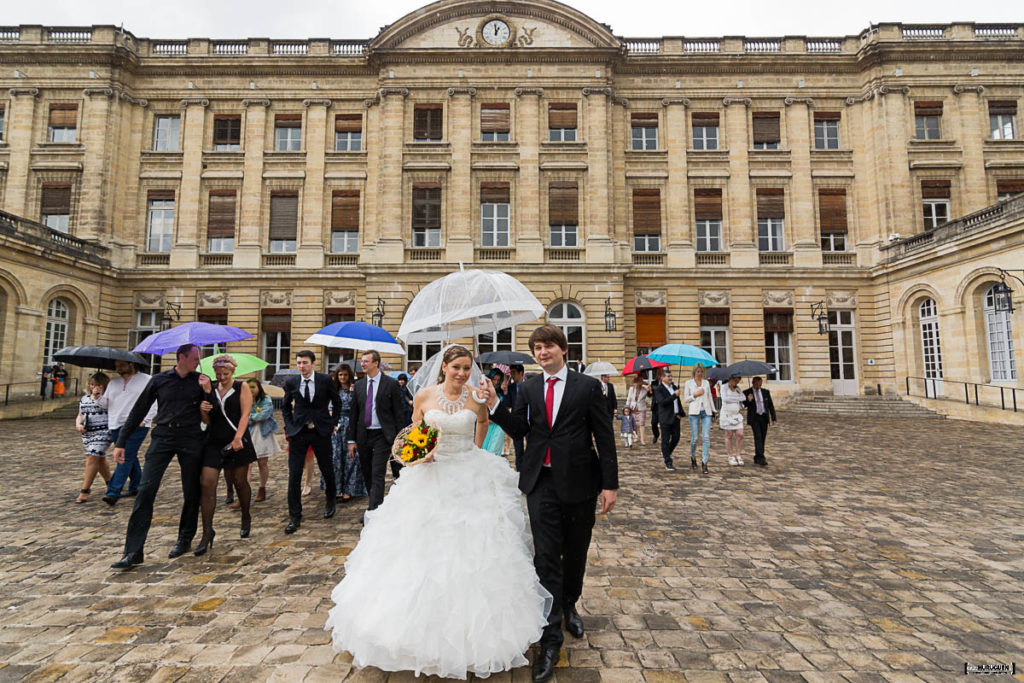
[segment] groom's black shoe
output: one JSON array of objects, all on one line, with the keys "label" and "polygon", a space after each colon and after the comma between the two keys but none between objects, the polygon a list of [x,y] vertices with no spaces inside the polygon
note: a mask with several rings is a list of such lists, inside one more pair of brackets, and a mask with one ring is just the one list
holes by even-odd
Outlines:
[{"label": "groom's black shoe", "polygon": [[190,549],[191,542],[183,539],[178,539],[176,543],[168,553],[168,559],[174,559],[186,553]]},{"label": "groom's black shoe", "polygon": [[284,534],[292,534],[296,532],[300,526],[301,522],[301,517],[292,517],[287,525],[284,530]]},{"label": "groom's black shoe", "polygon": [[582,638],[584,634],[584,627],[582,619],[576,609],[574,605],[566,605],[563,610],[565,629],[575,638]]},{"label": "groom's black shoe", "polygon": [[127,570],[132,568],[135,565],[141,564],[143,561],[143,552],[141,550],[133,554],[126,554],[118,561],[112,564],[111,568],[123,570]]},{"label": "groom's black shoe", "polygon": [[557,647],[543,646],[535,660],[532,669],[532,680],[536,683],[540,683],[548,680],[553,677],[555,664],[557,663],[560,649]]},{"label": "groom's black shoe", "polygon": [[335,506],[333,503],[326,506],[323,515],[324,519],[328,519],[333,517],[335,513]]}]

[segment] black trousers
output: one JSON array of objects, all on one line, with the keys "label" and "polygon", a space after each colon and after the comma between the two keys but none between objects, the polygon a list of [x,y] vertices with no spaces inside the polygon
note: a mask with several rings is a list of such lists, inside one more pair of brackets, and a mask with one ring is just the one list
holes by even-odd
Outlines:
[{"label": "black trousers", "polygon": [[769,417],[767,414],[761,415],[755,415],[747,417],[753,432],[755,451],[755,455],[754,462],[760,462],[765,461],[765,456],[764,451],[766,438],[769,426]]},{"label": "black trousers", "polygon": [[200,477],[204,439],[202,429],[196,427],[176,428],[157,426],[152,429],[151,442],[146,454],[140,484],[128,524],[124,550],[125,554],[132,554],[143,550],[152,521],[154,502],[165,472],[172,459],[177,456],[181,473],[181,483],[184,500],[179,521],[178,539],[187,543],[191,542],[196,533],[200,498]]},{"label": "black trousers", "polygon": [[515,467],[516,471],[521,471],[521,463],[525,450],[525,441],[521,438],[512,438],[515,456]]},{"label": "black trousers", "polygon": [[[368,510],[374,510],[382,503],[385,491],[385,480],[387,464],[391,456],[391,444],[384,438],[382,430],[367,430],[366,442],[358,445],[360,463],[368,491]],[[393,476],[398,476],[393,467]]]},{"label": "black trousers", "polygon": [[526,497],[535,551],[535,568],[541,583],[553,596],[552,607],[541,637],[541,647],[561,647],[563,640],[562,626],[563,608],[575,604],[581,595],[590,542],[595,519],[596,496],[581,503],[564,503],[558,498],[550,468],[543,468],[534,490]]},{"label": "black trousers", "polygon": [[314,429],[303,429],[289,439],[289,448],[288,463],[289,467],[288,500],[289,514],[291,518],[302,518],[301,492],[306,452],[312,447],[317,464],[324,480],[327,505],[333,505],[337,494],[332,453],[332,435],[323,436]]},{"label": "black trousers", "polygon": [[661,448],[664,461],[666,465],[672,465],[672,454],[680,439],[680,419],[673,419],[669,422],[660,422],[661,442]]}]

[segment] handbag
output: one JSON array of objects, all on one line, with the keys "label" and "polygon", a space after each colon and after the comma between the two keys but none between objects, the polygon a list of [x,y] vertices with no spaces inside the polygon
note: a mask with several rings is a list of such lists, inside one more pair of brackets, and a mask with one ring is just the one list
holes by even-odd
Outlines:
[{"label": "handbag", "polygon": [[[231,448],[232,442],[228,443],[220,449],[221,455],[226,456],[236,454],[240,455],[250,451],[255,456],[255,448],[251,440],[251,437],[248,428],[243,433],[241,438],[243,446],[242,450],[236,451]],[[228,417],[224,408],[223,402],[215,388],[214,394],[223,416],[232,429],[237,433],[237,427],[233,421]]]}]

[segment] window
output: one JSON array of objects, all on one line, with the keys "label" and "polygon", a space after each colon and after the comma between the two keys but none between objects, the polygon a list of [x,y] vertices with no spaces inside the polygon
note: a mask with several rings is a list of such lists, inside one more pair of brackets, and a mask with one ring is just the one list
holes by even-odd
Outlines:
[{"label": "window", "polygon": [[49,141],[56,143],[76,143],[77,123],[77,104],[51,104],[49,112]]},{"label": "window", "polygon": [[654,112],[640,112],[631,114],[631,128],[632,150],[657,150],[658,146],[658,114]]},{"label": "window", "polygon": [[729,308],[700,308],[700,340],[701,348],[713,356],[721,366],[728,365],[728,348]]},{"label": "window", "polygon": [[236,194],[234,190],[216,190],[209,193],[207,237],[207,253],[233,253],[235,230],[236,204]]},{"label": "window", "polygon": [[335,116],[335,151],[362,151],[362,115],[358,114],[340,114]]},{"label": "window", "polygon": [[694,190],[694,206],[696,226],[696,251],[701,252],[717,252],[722,250],[722,190],[717,188],[699,188]]},{"label": "window", "polygon": [[919,140],[935,140],[940,139],[940,120],[942,115],[943,105],[942,101],[917,101],[915,105],[915,137]]},{"label": "window", "polygon": [[830,375],[832,380],[856,380],[856,361],[854,312],[850,310],[828,311],[829,330],[828,334],[829,342]]},{"label": "window", "polygon": [[[323,359],[325,364],[324,371],[329,372],[336,370],[339,365],[344,361],[355,359],[355,351],[350,349],[341,349],[326,347],[324,351]],[[328,325],[339,322],[355,321],[355,310],[351,308],[326,308],[325,313],[324,325]]]},{"label": "window", "polygon": [[[129,335],[129,348],[133,348],[139,344],[147,337],[159,331],[161,327],[162,310],[136,310],[135,315],[135,325]],[[155,374],[161,370],[161,356],[156,354],[139,354],[148,362],[144,370],[148,374]]]},{"label": "window", "polygon": [[412,209],[413,231],[413,248],[439,248],[441,244],[441,188],[439,184],[413,184],[413,205]]},{"label": "window", "polygon": [[822,251],[827,252],[845,251],[847,231],[846,193],[845,189],[819,189],[819,217]]},{"label": "window", "polygon": [[1017,379],[1016,361],[1015,357],[1010,313],[1005,311],[995,311],[995,305],[994,286],[985,293],[984,304],[991,376],[992,382],[1002,382],[1013,381]]},{"label": "window", "polygon": [[508,247],[510,243],[510,190],[509,183],[481,183],[481,247]]},{"label": "window", "polygon": [[661,230],[661,205],[659,189],[633,189],[633,252],[661,252],[660,234]]},{"label": "window", "polygon": [[174,218],[175,210],[174,192],[170,190],[151,190],[148,194],[148,205],[146,251],[151,252],[170,252],[173,244]]},{"label": "window", "polygon": [[440,342],[420,342],[407,344],[406,349],[407,352],[405,360],[407,369],[415,366],[418,370],[423,363],[434,355],[440,352],[442,346]]},{"label": "window", "polygon": [[947,222],[950,214],[950,180],[926,180],[921,182],[924,222],[925,230],[937,227]]},{"label": "window", "polygon": [[1009,199],[1017,194],[1024,193],[1024,179],[1007,179],[1003,180],[997,180],[997,201],[1003,201]]},{"label": "window", "polygon": [[155,117],[154,129],[153,148],[154,151],[175,151],[179,150],[180,116],[161,115]]},{"label": "window", "polygon": [[[943,374],[941,347],[937,309],[935,302],[932,298],[925,298],[919,306],[919,319],[922,348],[923,371],[925,379],[943,379]],[[932,395],[936,393],[933,384]]]},{"label": "window", "polygon": [[275,116],[274,139],[274,151],[294,152],[301,151],[302,137],[302,114],[279,114]]},{"label": "window", "polygon": [[71,184],[43,184],[41,196],[41,222],[48,227],[65,233],[69,232],[71,197]]},{"label": "window", "polygon": [[481,116],[480,121],[482,142],[507,142],[510,138],[510,111],[508,103],[498,103],[496,104],[482,104],[481,109]]},{"label": "window", "polygon": [[509,327],[497,330],[497,334],[489,332],[476,335],[476,346],[475,348],[477,355],[488,352],[497,351],[510,351],[514,350],[513,336],[513,328]]},{"label": "window", "polygon": [[816,112],[814,115],[814,135],[815,149],[822,150],[840,149],[840,118],[841,116],[839,112]]},{"label": "window", "polygon": [[67,346],[68,333],[70,321],[70,308],[64,300],[56,298],[50,301],[48,306],[45,330],[43,357],[44,364],[52,365],[54,353]]},{"label": "window", "polygon": [[331,230],[331,251],[335,253],[358,253],[358,243],[360,215],[360,190],[339,190],[333,192],[332,199]]},{"label": "window", "polygon": [[774,311],[766,310],[764,314],[765,338],[765,361],[776,369],[775,379],[782,381],[793,381],[793,367],[791,345],[791,340],[793,328],[793,316],[791,310],[783,311]]},{"label": "window", "polygon": [[239,151],[241,139],[241,117],[236,115],[217,115],[214,119],[214,151]]},{"label": "window", "polygon": [[[666,319],[665,308],[636,308],[637,348],[653,349],[666,344]],[[638,355],[646,355],[646,352],[642,353],[638,351]]]},{"label": "window", "polygon": [[568,353],[565,361],[574,361],[585,362],[584,336],[584,317],[581,309],[575,304],[566,302],[556,304],[549,310],[547,322],[562,329],[568,342]]},{"label": "window", "polygon": [[288,369],[291,361],[290,338],[291,317],[289,313],[275,311],[271,313],[264,311],[262,315],[262,325],[263,359],[269,364],[264,370],[264,381],[270,381],[278,370]]},{"label": "window", "polygon": [[577,140],[577,108],[575,103],[550,103],[548,116],[549,142],[571,142]]},{"label": "window", "polygon": [[757,193],[758,244],[760,252],[780,252],[785,250],[784,235],[784,191],[779,188],[758,188]]},{"label": "window", "polygon": [[1015,138],[1015,119],[1017,111],[1017,102],[1012,101],[989,101],[989,109],[991,136],[992,140],[1010,140]]},{"label": "window", "polygon": [[719,114],[716,112],[695,112],[692,116],[692,146],[694,150],[717,150],[719,147]]},{"label": "window", "polygon": [[297,246],[297,230],[298,196],[296,192],[271,194],[270,208],[269,243],[271,253],[295,253]]},{"label": "window", "polygon": [[443,108],[441,104],[423,104],[414,106],[414,129],[413,136],[415,141],[441,141],[443,137]]},{"label": "window", "polygon": [[549,185],[549,205],[550,247],[555,248],[575,248],[579,247],[578,236],[578,185],[574,182],[554,182]]},{"label": "window", "polygon": [[774,113],[760,112],[752,115],[753,129],[753,148],[761,150],[772,150],[779,149],[781,140],[780,127],[780,117],[778,113]]}]

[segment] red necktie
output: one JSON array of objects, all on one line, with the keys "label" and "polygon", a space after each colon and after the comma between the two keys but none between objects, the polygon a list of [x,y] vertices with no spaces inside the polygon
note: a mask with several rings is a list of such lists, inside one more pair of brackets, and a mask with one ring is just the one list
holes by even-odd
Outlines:
[{"label": "red necktie", "polygon": [[[558,379],[557,377],[550,377],[547,381],[548,386],[545,397],[545,402],[547,423],[550,430],[553,420],[554,396],[554,386]],[[551,461],[551,454],[549,445],[545,456],[544,465],[550,465]]]}]

